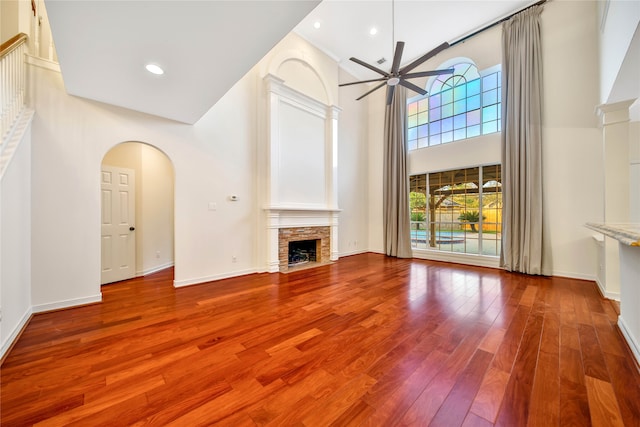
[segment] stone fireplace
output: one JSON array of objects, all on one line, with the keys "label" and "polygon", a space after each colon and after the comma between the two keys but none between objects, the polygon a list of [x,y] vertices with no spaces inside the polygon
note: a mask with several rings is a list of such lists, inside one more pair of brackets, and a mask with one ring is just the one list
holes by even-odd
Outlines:
[{"label": "stone fireplace", "polygon": [[307,267],[313,265],[321,265],[330,262],[331,255],[330,234],[330,227],[326,226],[322,227],[310,227],[280,228],[278,235],[279,259],[279,272],[286,272],[290,269],[302,266]]}]

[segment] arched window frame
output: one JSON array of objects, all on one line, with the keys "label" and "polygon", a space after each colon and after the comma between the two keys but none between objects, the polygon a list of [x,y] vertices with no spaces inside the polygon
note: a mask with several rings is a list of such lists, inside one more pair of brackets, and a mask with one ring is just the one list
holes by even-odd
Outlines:
[{"label": "arched window frame", "polygon": [[467,58],[455,58],[442,63],[438,68],[454,68],[454,74],[430,77],[426,85],[428,95],[412,97],[407,102],[407,141],[409,150],[413,150],[455,141],[467,139],[500,131],[501,125],[501,64],[479,71],[473,61]]}]

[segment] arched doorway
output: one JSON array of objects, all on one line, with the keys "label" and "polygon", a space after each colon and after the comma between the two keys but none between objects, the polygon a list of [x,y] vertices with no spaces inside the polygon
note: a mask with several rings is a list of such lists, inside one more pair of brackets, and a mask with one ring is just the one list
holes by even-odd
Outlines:
[{"label": "arched doorway", "polygon": [[104,155],[101,168],[101,285],[153,273],[174,266],[174,169],[171,161],[166,154],[149,144],[138,142],[124,142],[115,146]]}]

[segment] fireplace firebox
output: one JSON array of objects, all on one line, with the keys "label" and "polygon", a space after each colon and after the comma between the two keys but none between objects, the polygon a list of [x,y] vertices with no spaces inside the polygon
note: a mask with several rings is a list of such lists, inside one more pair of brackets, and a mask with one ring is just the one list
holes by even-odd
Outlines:
[{"label": "fireplace firebox", "polygon": [[288,258],[288,267],[292,267],[304,265],[313,262],[317,261],[316,253],[319,240],[305,240],[301,241],[289,241]]}]

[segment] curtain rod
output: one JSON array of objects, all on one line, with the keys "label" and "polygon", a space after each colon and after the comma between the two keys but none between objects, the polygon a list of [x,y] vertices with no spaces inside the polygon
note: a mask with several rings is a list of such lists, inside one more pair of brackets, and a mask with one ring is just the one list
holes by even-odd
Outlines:
[{"label": "curtain rod", "polygon": [[525,7],[505,17],[500,19],[477,30],[472,33],[465,36],[451,43],[450,43],[449,47],[454,46],[467,40],[495,26],[499,24],[508,20],[519,13],[524,11],[532,7],[536,6],[541,5],[547,2],[549,0],[540,0],[540,1]]}]

